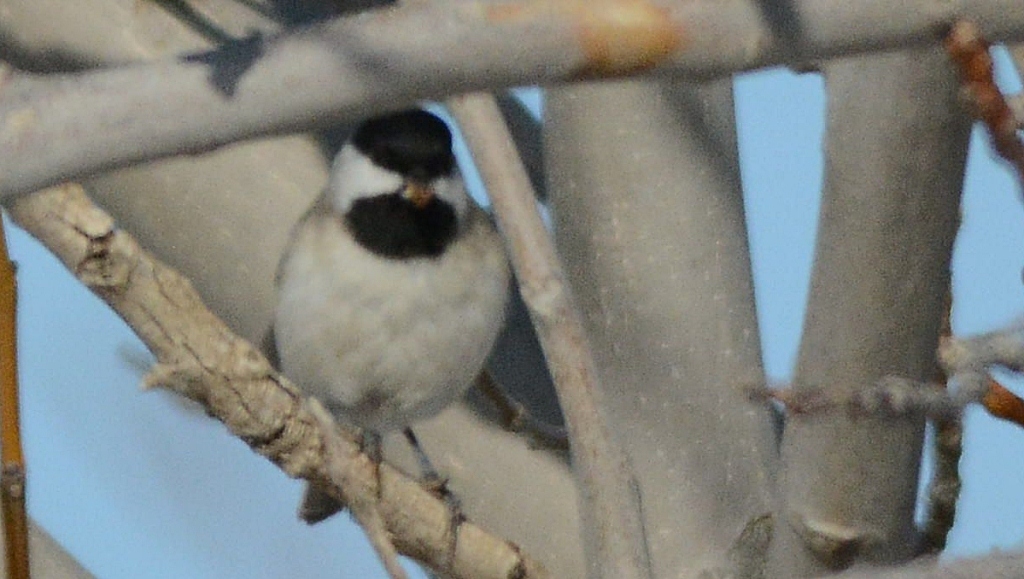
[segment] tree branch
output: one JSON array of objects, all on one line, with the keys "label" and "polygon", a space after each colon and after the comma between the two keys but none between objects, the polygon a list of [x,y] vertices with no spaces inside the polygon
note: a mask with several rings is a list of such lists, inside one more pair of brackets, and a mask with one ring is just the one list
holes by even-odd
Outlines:
[{"label": "tree branch", "polygon": [[0,220],[0,508],[2,512],[5,561],[5,577],[9,579],[30,579],[29,528],[26,510],[26,473],[22,442],[19,394],[17,335],[17,284],[16,269],[8,254],[4,225]]},{"label": "tree branch", "polygon": [[544,147],[554,237],[598,363],[606,412],[633,465],[645,506],[643,516],[652,562],[657,577],[746,576],[763,566],[764,550],[771,536],[772,480],[777,458],[770,413],[748,400],[746,386],[764,382],[741,188],[731,79],[702,83],[647,78],[559,87],[546,93]]},{"label": "tree branch", "polygon": [[[813,273],[794,383],[797,389],[824,389],[844,397],[877,383],[882,376],[895,375],[918,382],[932,381],[936,374],[935,349],[939,342],[945,301],[949,286],[949,262],[959,222],[960,199],[970,124],[956,101],[958,84],[945,54],[936,48],[828,62],[824,70],[828,96],[825,183]],[[784,506],[779,533],[772,545],[771,574],[780,577],[812,576],[844,568],[856,562],[892,564],[917,555],[914,508],[925,422],[921,416],[896,421],[882,417],[856,419],[834,414],[827,419],[799,418],[787,421],[782,450]]]},{"label": "tree branch", "polygon": [[886,1],[794,0],[792,17],[797,19],[783,40],[772,34],[756,7],[746,0],[675,3],[668,9],[643,0],[550,3],[543,0],[498,4],[476,0],[458,4],[418,3],[343,18],[264,41],[258,34],[206,54],[155,63],[47,78],[6,70],[0,72],[0,190],[5,195],[28,192],[72,178],[167,155],[207,150],[242,138],[322,127],[325,122],[352,120],[382,109],[471,90],[636,74],[650,69],[701,78],[780,64],[797,64],[850,54],[932,43],[957,18],[970,18],[994,41],[1024,40],[1024,19],[1017,0],[978,0],[940,3],[918,0],[896,4]]},{"label": "tree branch", "polygon": [[535,194],[497,104],[491,94],[475,93],[450,100],[448,105],[463,131],[470,150],[487,186],[496,215],[510,251],[517,278],[545,353],[566,421],[577,484],[579,488],[589,578],[640,579],[652,576],[635,476],[624,451],[610,429],[601,399],[598,372],[587,337],[552,242],[536,208]]},{"label": "tree branch", "polygon": [[994,68],[989,42],[974,23],[969,21],[958,21],[952,28],[946,38],[944,45],[951,59],[957,66],[962,82],[962,89],[969,100],[976,118],[985,125],[994,149],[1014,169],[1024,194],[1024,143],[1017,134],[1018,118],[995,82]]},{"label": "tree branch", "polygon": [[[296,388],[273,369],[254,347],[236,336],[205,307],[186,279],[149,256],[128,234],[115,228],[111,218],[90,203],[80,186],[69,184],[19,199],[9,207],[13,220],[49,247],[75,275],[124,319],[159,360],[145,381],[151,386],[165,387],[197,401],[258,453],[272,461],[290,476],[308,479],[336,491],[347,502],[370,501],[376,505],[398,550],[456,578],[548,577],[543,568],[510,543],[467,523],[460,528],[458,548],[448,567],[447,509],[444,503],[389,465],[380,465],[379,475],[353,439],[327,432]],[[338,464],[325,460],[327,440],[336,440],[333,456],[345,458],[344,477],[336,471]]]}]

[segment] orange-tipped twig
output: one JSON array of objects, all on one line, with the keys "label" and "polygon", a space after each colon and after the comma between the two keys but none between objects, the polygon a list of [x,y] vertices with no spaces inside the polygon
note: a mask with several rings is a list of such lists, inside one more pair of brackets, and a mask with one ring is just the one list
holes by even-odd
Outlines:
[{"label": "orange-tipped twig", "polygon": [[28,527],[25,503],[25,468],[21,442],[18,396],[16,343],[16,285],[15,268],[8,256],[3,226],[0,220],[0,470],[0,499],[4,528],[7,577],[11,579],[29,579]]},{"label": "orange-tipped twig", "polygon": [[989,51],[991,45],[984,38],[976,25],[967,21],[958,21],[951,29],[945,40],[945,48],[958,69],[966,95],[973,106],[976,117],[985,124],[997,153],[1014,167],[1024,191],[1024,146],[1017,134],[1017,120],[1011,107],[995,83],[992,58]]},{"label": "orange-tipped twig", "polygon": [[990,378],[987,391],[982,399],[982,406],[993,416],[1011,422],[1024,428],[1024,401],[994,379]]}]

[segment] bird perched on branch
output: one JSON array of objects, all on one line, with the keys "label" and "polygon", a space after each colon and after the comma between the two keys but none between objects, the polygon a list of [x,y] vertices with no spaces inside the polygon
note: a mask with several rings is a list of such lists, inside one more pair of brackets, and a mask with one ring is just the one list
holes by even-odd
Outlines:
[{"label": "bird perched on branch", "polygon": [[[381,434],[402,429],[415,444],[410,425],[436,414],[462,396],[480,372],[503,323],[510,275],[501,240],[487,215],[469,199],[452,152],[452,135],[443,121],[431,113],[416,109],[370,119],[360,125],[335,157],[327,188],[296,226],[279,266],[274,338],[282,372],[320,401],[340,420],[359,427],[372,436]],[[317,512],[308,495],[302,516],[312,522],[332,513]]]}]

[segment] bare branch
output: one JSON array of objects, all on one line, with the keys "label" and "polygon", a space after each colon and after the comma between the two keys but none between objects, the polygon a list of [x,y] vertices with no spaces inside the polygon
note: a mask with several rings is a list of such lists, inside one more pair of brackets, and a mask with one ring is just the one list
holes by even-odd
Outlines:
[{"label": "bare branch", "polygon": [[[963,416],[961,411],[948,416],[935,418],[932,444],[934,466],[927,490],[927,507],[925,520],[921,528],[921,553],[932,555],[940,553],[947,545],[949,534],[955,523],[962,482],[959,465],[963,449]],[[951,284],[946,289],[940,331],[940,341],[952,337],[952,312],[953,298]],[[948,392],[950,377],[940,365],[936,365],[934,379],[937,391]]]},{"label": "bare branch", "polygon": [[[78,278],[122,316],[159,360],[147,379],[149,385],[169,388],[200,403],[236,435],[291,476],[311,480],[353,502],[357,500],[374,501],[398,550],[456,578],[548,577],[546,571],[511,544],[468,523],[460,527],[458,549],[449,567],[447,533],[448,511],[444,503],[386,463],[376,470],[354,440],[326,432],[298,390],[272,368],[255,348],[229,331],[204,305],[187,280],[146,253],[128,234],[115,228],[109,216],[93,206],[79,186],[71,184],[18,199],[9,209],[15,221],[49,247]],[[334,456],[346,458],[342,477],[325,458],[326,440],[334,440]]]},{"label": "bare branch", "polygon": [[839,413],[851,418],[878,417],[904,417],[923,416],[937,420],[956,419],[968,404],[980,402],[984,393],[978,389],[969,395],[958,390],[950,392],[932,383],[926,383],[893,376],[885,376],[872,385],[850,392],[836,392],[825,387],[809,387],[778,389],[755,387],[750,394],[756,400],[773,400],[783,405],[787,414],[797,418]]},{"label": "bare branch", "polygon": [[797,64],[849,54],[931,43],[957,18],[971,18],[994,41],[1024,40],[1024,19],[1017,0],[983,0],[940,3],[918,0],[896,4],[887,1],[797,0],[790,16],[800,20],[780,40],[765,25],[758,9],[746,0],[674,3],[670,9],[642,0],[611,0],[549,3],[542,0],[500,4],[474,0],[456,4],[425,2],[343,18],[267,41],[256,34],[211,53],[151,64],[47,78],[5,71],[0,76],[0,190],[4,195],[24,193],[86,174],[186,151],[199,151],[258,135],[295,131],[357,118],[382,109],[471,90],[636,74],[650,69],[695,77],[707,77],[772,65]]},{"label": "bare branch", "polygon": [[[970,126],[957,101],[958,82],[939,47],[830,62],[823,68],[828,92],[825,183],[811,285],[794,383],[797,388],[823,388],[844,397],[875,383],[884,375],[897,375],[919,383],[933,380],[936,374],[935,349],[939,342],[949,283],[949,262],[959,222],[960,197]],[[897,420],[881,417],[856,419],[836,414],[822,420],[796,418],[787,422],[783,444],[785,513],[772,547],[771,574],[778,577],[812,576],[844,568],[856,562],[886,564],[907,560],[917,554],[914,508],[924,430],[923,416]],[[868,465],[872,485],[864,484],[865,472],[853,464]]]},{"label": "bare branch", "polygon": [[530,178],[531,183],[539,199],[546,199],[544,172],[542,131],[544,125],[540,120],[535,118],[527,106],[510,92],[507,91],[496,95],[498,105],[501,109],[509,130],[517,145],[517,149]]},{"label": "bare branch", "polygon": [[940,363],[950,375],[959,374],[973,371],[981,372],[992,366],[1001,366],[1016,372],[1024,372],[1024,327],[1019,325],[1003,330],[979,335],[967,338],[953,338],[941,341],[938,353]]},{"label": "bare branch", "polygon": [[29,579],[30,574],[29,553],[29,528],[26,507],[26,470],[22,444],[17,361],[17,286],[16,269],[8,254],[4,226],[0,220],[0,508],[2,512],[5,561],[5,577],[12,579]]},{"label": "bare branch", "polygon": [[627,579],[652,577],[635,478],[624,451],[610,430],[600,399],[601,391],[596,367],[585,332],[552,242],[536,208],[535,194],[494,98],[486,94],[478,93],[451,99],[449,107],[463,131],[468,145],[486,183],[501,230],[507,241],[516,275],[545,353],[567,424],[576,478],[580,493],[588,559],[588,576]]},{"label": "bare branch", "polygon": [[569,445],[568,436],[564,427],[550,425],[533,417],[524,405],[512,397],[495,379],[490,371],[486,370],[481,373],[476,382],[476,386],[481,392],[498,410],[502,427],[511,432],[527,434],[535,447],[561,451],[569,451]]},{"label": "bare branch", "polygon": [[606,413],[637,471],[650,555],[658,577],[749,576],[744,570],[761,569],[773,526],[771,485],[777,457],[771,415],[747,399],[745,385],[764,383],[740,178],[731,80],[703,83],[647,78],[559,87],[546,93],[544,146],[553,234],[599,366]]},{"label": "bare branch", "polygon": [[961,415],[935,422],[934,447],[935,464],[933,476],[928,488],[927,508],[928,512],[927,519],[922,529],[923,552],[930,554],[937,554],[946,548],[949,533],[955,522],[962,481],[959,470],[959,464],[963,449],[963,421]]},{"label": "bare branch", "polygon": [[982,35],[977,25],[969,21],[960,21],[953,26],[945,41],[946,50],[958,68],[962,81],[962,85],[977,118],[985,125],[993,145],[998,154],[1013,167],[1024,195],[1024,143],[1017,134],[1018,119],[995,82],[993,61],[990,51],[990,43]]}]

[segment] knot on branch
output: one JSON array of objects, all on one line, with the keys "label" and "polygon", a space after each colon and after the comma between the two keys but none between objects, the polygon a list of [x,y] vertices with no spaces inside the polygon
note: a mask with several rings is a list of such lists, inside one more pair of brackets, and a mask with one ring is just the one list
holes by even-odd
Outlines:
[{"label": "knot on branch", "polygon": [[840,523],[821,520],[795,514],[790,517],[790,523],[807,547],[821,563],[833,569],[841,569],[848,566],[865,549],[881,542],[877,535],[867,530]]},{"label": "knot on branch", "polygon": [[128,281],[135,262],[128,253],[117,246],[122,242],[123,236],[116,231],[108,231],[101,235],[87,238],[86,255],[79,263],[75,273],[89,287],[106,295],[118,295],[122,293]]}]

